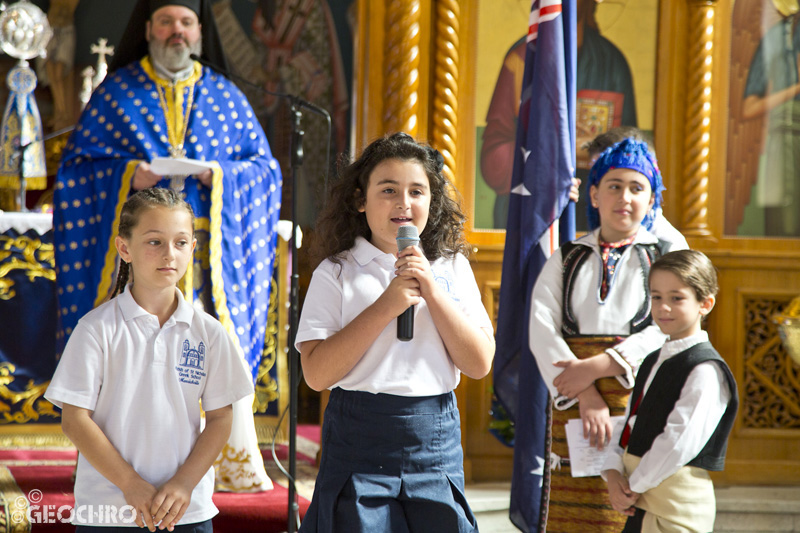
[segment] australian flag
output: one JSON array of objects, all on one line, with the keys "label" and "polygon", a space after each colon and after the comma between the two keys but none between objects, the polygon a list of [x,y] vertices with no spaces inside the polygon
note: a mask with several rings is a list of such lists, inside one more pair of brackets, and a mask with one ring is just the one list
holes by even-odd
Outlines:
[{"label": "australian flag", "polygon": [[496,396],[515,424],[514,463],[510,508],[510,519],[522,531],[544,531],[546,526],[547,488],[544,483],[548,461],[546,457],[546,440],[549,430],[548,423],[549,397],[530,349],[528,336],[531,292],[542,266],[558,244],[574,238],[574,206],[568,198],[571,181],[575,173],[575,136],[576,0],[533,0],[528,31],[524,74],[516,138],[516,144],[502,273],[494,366],[494,387]]}]

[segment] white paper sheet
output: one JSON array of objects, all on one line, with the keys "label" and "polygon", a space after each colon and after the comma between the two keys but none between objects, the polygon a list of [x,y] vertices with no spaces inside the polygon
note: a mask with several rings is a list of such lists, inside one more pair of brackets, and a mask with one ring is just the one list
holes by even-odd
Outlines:
[{"label": "white paper sheet", "polygon": [[[579,418],[569,420],[566,425],[566,434],[568,446],[571,472],[572,477],[580,477],[599,476],[610,447],[608,445],[601,452],[594,446],[590,446],[589,441],[583,437],[583,421]],[[624,423],[624,416],[611,417],[611,422],[614,428],[610,443],[618,442]]]},{"label": "white paper sheet", "polygon": [[193,175],[201,173],[206,170],[214,167],[214,162],[185,158],[155,157],[150,164],[152,172],[161,176],[184,175]]}]

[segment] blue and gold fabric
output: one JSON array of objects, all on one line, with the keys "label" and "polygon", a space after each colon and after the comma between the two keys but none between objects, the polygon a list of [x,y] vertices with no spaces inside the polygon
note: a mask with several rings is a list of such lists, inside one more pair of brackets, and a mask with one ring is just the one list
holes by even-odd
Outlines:
[{"label": "blue and gold fabric", "polygon": [[[54,198],[54,234],[59,306],[58,344],[62,349],[81,316],[105,300],[113,289],[117,258],[114,240],[117,233],[121,206],[132,191],[132,176],[139,162],[178,155],[214,163],[212,188],[205,187],[193,175],[181,180],[185,197],[195,211],[198,246],[183,288],[187,298],[200,300],[209,313],[215,314],[241,348],[254,378],[262,354],[276,242],[282,180],[279,165],[272,156],[266,137],[244,95],[233,83],[196,62],[194,72],[187,80],[174,83],[157,77],[147,56],[109,75],[93,94],[67,146],[59,170]],[[175,186],[175,180],[164,178],[158,186]]]},{"label": "blue and gold fabric", "polygon": [[55,349],[56,303],[55,276],[51,222],[49,215],[38,213],[0,213],[0,415],[0,424],[53,423],[58,421],[58,415],[52,405],[42,397],[56,366]]}]

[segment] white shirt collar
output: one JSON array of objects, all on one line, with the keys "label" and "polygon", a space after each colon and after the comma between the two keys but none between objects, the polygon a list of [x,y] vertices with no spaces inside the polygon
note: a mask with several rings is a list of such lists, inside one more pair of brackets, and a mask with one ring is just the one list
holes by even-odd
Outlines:
[{"label": "white shirt collar", "polygon": [[[125,321],[130,321],[143,316],[154,316],[138,304],[134,299],[130,292],[131,285],[127,284],[122,294],[117,295],[118,305]],[[178,302],[178,306],[165,324],[179,322],[191,325],[194,311],[190,304],[186,300],[180,291],[176,286],[175,290],[177,294]]]},{"label": "white shirt collar", "polygon": [[686,350],[700,343],[708,341],[708,335],[706,331],[702,330],[698,333],[691,336],[676,340],[668,340],[663,346],[661,350],[661,357],[670,357]]},{"label": "white shirt collar", "polygon": [[364,266],[379,257],[384,256],[391,260],[392,265],[396,260],[395,254],[388,254],[382,251],[364,238],[360,236],[356,238],[355,244],[351,250],[353,257],[360,266]]}]

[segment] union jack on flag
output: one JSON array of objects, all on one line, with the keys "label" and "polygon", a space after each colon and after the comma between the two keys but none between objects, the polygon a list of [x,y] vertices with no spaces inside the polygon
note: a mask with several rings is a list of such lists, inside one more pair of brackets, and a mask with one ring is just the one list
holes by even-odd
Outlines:
[{"label": "union jack on flag", "polygon": [[536,40],[538,36],[538,32],[539,24],[556,19],[562,12],[561,0],[543,0],[533,3],[529,19],[529,24],[527,40],[529,42]]}]

